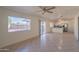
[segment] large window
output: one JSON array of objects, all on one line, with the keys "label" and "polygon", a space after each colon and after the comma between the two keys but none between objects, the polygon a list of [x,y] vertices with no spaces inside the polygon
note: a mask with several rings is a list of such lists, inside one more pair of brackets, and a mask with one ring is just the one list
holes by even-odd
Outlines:
[{"label": "large window", "polygon": [[13,16],[8,16],[8,32],[14,32],[19,31],[30,30],[31,28],[31,20],[26,18],[17,17]]}]

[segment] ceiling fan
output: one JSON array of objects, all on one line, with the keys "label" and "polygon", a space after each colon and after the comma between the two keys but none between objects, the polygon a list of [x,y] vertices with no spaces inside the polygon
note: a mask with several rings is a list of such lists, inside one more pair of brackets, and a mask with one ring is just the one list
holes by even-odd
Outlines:
[{"label": "ceiling fan", "polygon": [[43,12],[42,14],[44,15],[46,13],[54,13],[50,10],[57,8],[54,6],[50,6],[52,7],[46,6],[39,6],[40,10],[41,8]]}]

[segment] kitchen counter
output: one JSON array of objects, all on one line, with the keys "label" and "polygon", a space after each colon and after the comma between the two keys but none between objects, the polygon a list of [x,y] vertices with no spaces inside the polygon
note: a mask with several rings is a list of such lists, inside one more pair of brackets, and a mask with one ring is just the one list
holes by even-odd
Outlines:
[{"label": "kitchen counter", "polygon": [[54,28],[53,27],[52,32],[63,33],[63,28]]}]

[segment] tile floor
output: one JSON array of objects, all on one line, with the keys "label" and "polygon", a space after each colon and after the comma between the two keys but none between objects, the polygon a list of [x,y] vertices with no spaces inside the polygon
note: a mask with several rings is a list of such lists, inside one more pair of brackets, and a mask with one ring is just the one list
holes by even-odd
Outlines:
[{"label": "tile floor", "polygon": [[78,52],[79,50],[79,41],[77,41],[74,37],[73,33],[49,33],[45,34],[37,38],[31,39],[21,42],[20,43],[5,47],[7,49],[9,49],[8,52]]}]

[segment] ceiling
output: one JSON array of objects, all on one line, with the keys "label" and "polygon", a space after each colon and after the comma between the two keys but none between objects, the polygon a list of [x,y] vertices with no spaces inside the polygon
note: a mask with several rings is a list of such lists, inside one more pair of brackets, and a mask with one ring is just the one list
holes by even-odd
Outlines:
[{"label": "ceiling", "polygon": [[43,17],[48,18],[52,20],[60,18],[60,16],[63,16],[63,18],[71,18],[75,16],[79,11],[79,7],[77,6],[56,6],[56,9],[50,10],[54,12],[55,13],[45,13],[45,15],[41,15],[43,14],[39,11],[43,11],[37,6],[5,6],[2,8],[5,8],[18,12],[29,14]]}]

